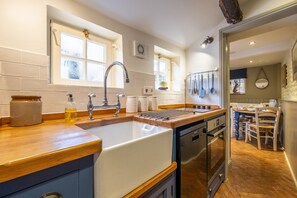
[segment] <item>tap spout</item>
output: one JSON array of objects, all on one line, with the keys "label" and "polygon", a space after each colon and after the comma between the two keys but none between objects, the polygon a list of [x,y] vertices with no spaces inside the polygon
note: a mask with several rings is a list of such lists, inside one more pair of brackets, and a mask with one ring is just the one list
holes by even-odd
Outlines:
[{"label": "tap spout", "polygon": [[108,106],[107,93],[107,78],[110,71],[112,67],[116,65],[121,67],[123,70],[126,84],[127,82],[128,84],[130,80],[129,79],[128,73],[126,68],[124,64],[118,61],[114,61],[106,70],[104,77],[104,92],[103,105]]}]

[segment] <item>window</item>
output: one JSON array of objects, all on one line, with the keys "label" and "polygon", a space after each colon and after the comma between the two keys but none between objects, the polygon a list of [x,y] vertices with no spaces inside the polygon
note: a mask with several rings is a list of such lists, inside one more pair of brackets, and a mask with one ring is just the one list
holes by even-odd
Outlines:
[{"label": "window", "polygon": [[171,77],[171,70],[170,59],[165,57],[161,57],[160,53],[159,55],[155,55],[154,64],[155,85],[155,89],[170,89]]},{"label": "window", "polygon": [[230,94],[244,94],[246,93],[245,89],[246,79],[244,78],[240,78],[242,79],[234,79],[230,80]]},{"label": "window", "polygon": [[51,25],[51,71],[52,83],[57,84],[75,85],[94,86],[103,86],[103,81],[105,69],[111,62],[112,41],[107,39],[102,38],[96,35],[90,34],[86,31],[81,31],[52,22]]}]

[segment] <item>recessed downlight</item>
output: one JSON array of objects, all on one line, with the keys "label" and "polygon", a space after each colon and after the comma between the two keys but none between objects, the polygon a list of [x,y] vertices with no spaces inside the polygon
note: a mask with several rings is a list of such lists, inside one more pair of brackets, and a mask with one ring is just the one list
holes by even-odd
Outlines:
[{"label": "recessed downlight", "polygon": [[253,63],[253,60],[249,60],[249,63]]},{"label": "recessed downlight", "polygon": [[255,45],[256,44],[255,41],[251,41],[250,40],[249,45]]}]

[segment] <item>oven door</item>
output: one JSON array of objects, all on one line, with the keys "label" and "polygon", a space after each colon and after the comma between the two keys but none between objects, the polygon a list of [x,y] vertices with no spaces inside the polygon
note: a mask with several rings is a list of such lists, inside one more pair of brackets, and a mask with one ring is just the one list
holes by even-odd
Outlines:
[{"label": "oven door", "polygon": [[208,173],[208,181],[212,180],[216,173],[225,162],[225,133],[226,129],[225,125],[223,125],[207,133],[207,140],[208,144],[207,149],[207,153],[208,161],[207,159]]}]

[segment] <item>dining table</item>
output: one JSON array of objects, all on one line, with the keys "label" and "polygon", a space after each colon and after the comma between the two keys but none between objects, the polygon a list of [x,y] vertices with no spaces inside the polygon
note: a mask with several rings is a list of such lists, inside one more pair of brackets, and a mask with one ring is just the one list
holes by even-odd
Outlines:
[{"label": "dining table", "polygon": [[[239,127],[240,119],[239,119],[241,115],[246,115],[255,117],[255,108],[231,108],[231,109],[234,113],[234,118],[232,115],[231,120],[231,126],[235,125],[235,137],[237,141],[239,138]],[[278,139],[280,144],[280,148],[283,149],[283,132],[284,134],[282,123],[283,116],[281,112],[280,120],[279,129],[279,134]],[[233,128],[232,126],[231,129]]]}]

